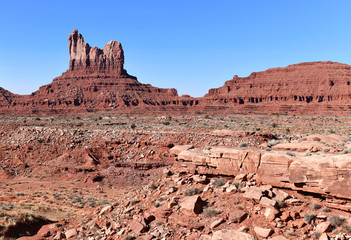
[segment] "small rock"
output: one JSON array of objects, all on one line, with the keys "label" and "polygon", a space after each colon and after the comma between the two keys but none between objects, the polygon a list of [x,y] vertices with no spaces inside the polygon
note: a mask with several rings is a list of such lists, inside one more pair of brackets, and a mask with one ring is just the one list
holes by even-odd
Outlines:
[{"label": "small rock", "polygon": [[224,222],[224,219],[222,218],[220,218],[212,222],[211,226],[209,227],[212,229],[218,226]]},{"label": "small rock", "polygon": [[255,240],[255,239],[252,235],[242,232],[236,230],[228,229],[223,229],[225,230],[220,230],[213,233],[211,240]]},{"label": "small rock", "polygon": [[268,206],[277,207],[277,202],[274,200],[270,199],[266,197],[262,197],[260,201],[260,205],[261,204],[265,206]]},{"label": "small rock", "polygon": [[238,174],[234,179],[234,180],[239,181],[245,181],[247,178],[247,174],[241,173],[243,174]]},{"label": "small rock", "polygon": [[138,235],[139,234],[145,232],[146,228],[147,230],[147,225],[144,219],[145,218],[143,218],[139,216],[138,216],[135,218],[128,224],[130,228],[134,233]]},{"label": "small rock", "polygon": [[180,209],[185,215],[189,215],[198,214],[202,212],[203,202],[201,198],[199,196],[195,195],[193,196],[188,196],[183,199],[182,200],[180,204]]},{"label": "small rock", "polygon": [[254,227],[254,232],[259,236],[265,238],[269,237],[273,232],[273,230],[272,229],[268,229],[259,227]]},{"label": "small rock", "polygon": [[101,209],[100,213],[98,214],[101,216],[106,213],[111,212],[113,208],[111,207],[113,206],[109,205]]},{"label": "small rock", "polygon": [[325,233],[324,233],[320,236],[319,240],[329,240],[329,236]]},{"label": "small rock", "polygon": [[255,200],[260,201],[261,197],[262,199],[263,193],[262,189],[254,186],[249,188],[248,188],[244,194],[243,195],[244,198],[254,199]]},{"label": "small rock", "polygon": [[199,175],[195,175],[193,177],[192,175],[192,179],[196,182],[199,183],[205,183],[207,182],[207,178],[206,175],[201,176]]},{"label": "small rock", "polygon": [[328,220],[328,222],[324,222],[320,223],[316,226],[315,231],[322,233],[329,232],[331,228],[331,224]]},{"label": "small rock", "polygon": [[278,236],[276,236],[269,239],[271,240],[288,240],[288,239],[281,235],[280,235]]},{"label": "small rock", "polygon": [[72,228],[74,229],[67,230],[65,233],[66,238],[71,238],[77,235],[78,234],[76,229]]},{"label": "small rock", "polygon": [[231,185],[229,186],[225,189],[226,190],[224,191],[229,193],[230,192],[234,193],[238,190],[237,189],[235,185]]},{"label": "small rock", "polygon": [[240,223],[246,219],[248,215],[247,213],[241,210],[236,210],[232,212],[229,216],[229,221],[235,223]]},{"label": "small rock", "polygon": [[267,207],[264,213],[264,216],[268,219],[266,220],[273,221],[276,217],[278,213],[279,215],[279,211],[276,209],[272,207]]},{"label": "small rock", "polygon": [[280,217],[281,221],[286,222],[291,218],[290,213],[286,211],[287,212],[283,212]]}]

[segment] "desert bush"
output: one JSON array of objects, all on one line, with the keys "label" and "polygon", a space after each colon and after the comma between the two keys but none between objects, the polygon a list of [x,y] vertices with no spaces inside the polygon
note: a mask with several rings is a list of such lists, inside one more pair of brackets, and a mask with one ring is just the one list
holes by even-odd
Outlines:
[{"label": "desert bush", "polygon": [[314,232],[313,234],[315,238],[315,239],[319,239],[321,235],[322,234],[318,231]]},{"label": "desert bush", "polygon": [[321,208],[321,207],[318,203],[314,202],[311,204],[312,209],[316,210]]},{"label": "desert bush", "polygon": [[345,218],[341,216],[335,215],[334,215],[330,217],[329,220],[330,224],[334,227],[338,227],[343,225],[345,222]]},{"label": "desert bush", "polygon": [[201,193],[201,191],[197,188],[189,188],[185,190],[183,194],[186,196],[191,196]]},{"label": "desert bush", "polygon": [[130,126],[130,128],[135,129],[136,127],[136,126],[133,122]]},{"label": "desert bush", "polygon": [[305,156],[311,156],[311,155],[310,151],[306,151],[304,155]]},{"label": "desert bush", "polygon": [[124,240],[133,240],[136,238],[134,236],[128,235],[125,237],[124,236]]},{"label": "desert bush", "polygon": [[237,189],[239,193],[243,187],[243,186],[239,181],[235,181],[231,184],[234,185]]},{"label": "desert bush", "polygon": [[204,212],[204,216],[207,217],[217,216],[220,212],[219,210],[215,209],[205,209]]},{"label": "desert bush", "polygon": [[305,214],[304,219],[306,222],[307,223],[309,224],[310,223],[315,219],[316,215],[314,212],[309,212],[311,213],[306,213],[306,216]]},{"label": "desert bush", "polygon": [[170,122],[162,122],[163,125],[170,125]]},{"label": "desert bush", "polygon": [[158,187],[153,181],[149,186],[150,189],[154,190],[158,188]]},{"label": "desert bush", "polygon": [[330,212],[331,210],[327,207],[323,207],[322,210],[324,212]]},{"label": "desert bush", "polygon": [[217,188],[223,186],[226,182],[227,181],[223,178],[215,178],[213,182],[213,185]]},{"label": "desert bush", "polygon": [[285,208],[287,206],[285,202],[279,199],[275,198],[272,199],[277,202],[278,208]]},{"label": "desert bush", "polygon": [[346,154],[351,153],[351,148],[346,148],[348,149],[345,149],[341,152],[344,154]]},{"label": "desert bush", "polygon": [[248,144],[244,142],[243,142],[239,144],[239,147],[248,147]]}]

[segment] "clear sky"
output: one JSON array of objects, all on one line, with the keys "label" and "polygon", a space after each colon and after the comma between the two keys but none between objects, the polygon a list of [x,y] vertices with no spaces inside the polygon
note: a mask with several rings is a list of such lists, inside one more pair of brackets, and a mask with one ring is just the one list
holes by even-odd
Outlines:
[{"label": "clear sky", "polygon": [[222,86],[226,80],[231,79],[234,75],[247,76],[252,72],[262,71],[274,67],[282,67],[300,62],[327,60],[351,64],[351,0],[220,0],[216,1],[200,0],[132,0],[126,1],[59,0],[55,1],[45,0],[40,1],[32,0],[10,1],[1,1],[0,22],[0,86],[17,94],[29,94],[43,85],[50,83],[52,79],[67,70],[69,63],[68,45],[67,36],[76,28],[90,45],[102,48],[110,40],[121,41],[125,54],[125,67],[129,74],[136,76],[141,83],[149,83],[157,87],[176,88],[179,94],[189,94],[195,97],[205,95],[209,89]]}]

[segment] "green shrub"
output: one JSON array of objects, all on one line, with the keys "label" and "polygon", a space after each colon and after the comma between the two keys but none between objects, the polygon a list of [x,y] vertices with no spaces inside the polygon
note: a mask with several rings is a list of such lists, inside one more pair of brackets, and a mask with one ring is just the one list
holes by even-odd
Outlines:
[{"label": "green shrub", "polygon": [[135,129],[136,127],[136,126],[133,122],[130,126],[130,128]]}]

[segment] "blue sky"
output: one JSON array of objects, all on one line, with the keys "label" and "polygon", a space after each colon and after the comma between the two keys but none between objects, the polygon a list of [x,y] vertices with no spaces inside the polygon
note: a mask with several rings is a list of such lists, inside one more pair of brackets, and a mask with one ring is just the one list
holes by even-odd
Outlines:
[{"label": "blue sky", "polygon": [[47,84],[67,70],[69,61],[67,36],[76,28],[90,45],[102,48],[109,40],[117,40],[122,43],[125,53],[125,67],[130,74],[138,77],[139,82],[165,88],[177,88],[179,95],[189,94],[195,97],[205,95],[209,89],[222,86],[226,80],[231,79],[234,75],[247,76],[252,72],[262,71],[274,67],[282,67],[300,62],[328,60],[351,64],[351,1],[299,0],[224,0],[218,1],[196,0],[157,0],[103,1],[80,0],[70,1],[18,1],[2,1],[0,19],[0,86],[15,93],[22,94],[29,94],[43,85]]}]

